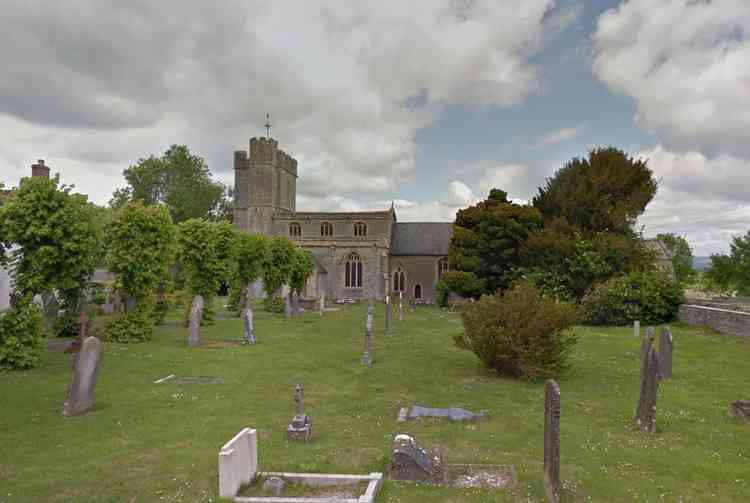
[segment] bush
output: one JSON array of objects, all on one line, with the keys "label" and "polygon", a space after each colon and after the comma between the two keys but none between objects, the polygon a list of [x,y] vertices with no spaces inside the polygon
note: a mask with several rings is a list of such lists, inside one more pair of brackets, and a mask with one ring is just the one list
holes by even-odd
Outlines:
[{"label": "bush", "polygon": [[108,324],[106,330],[107,338],[112,341],[121,343],[138,342],[142,342],[152,340],[154,316],[153,310],[145,306],[139,305],[136,309],[122,314]]},{"label": "bush", "polygon": [[543,298],[532,284],[523,282],[517,284],[501,296],[484,296],[477,302],[466,306],[462,315],[465,333],[455,337],[454,341],[458,347],[473,351],[486,366],[495,370],[500,374],[531,380],[540,378],[557,376],[569,366],[568,359],[577,339],[570,329],[576,320],[575,308],[570,304]]},{"label": "bush", "polygon": [[35,367],[39,362],[42,351],[42,333],[41,316],[38,308],[34,303],[29,301],[23,302],[19,301],[12,309],[0,315],[0,368],[7,369],[25,369]]},{"label": "bush", "polygon": [[264,298],[263,304],[265,311],[273,313],[284,313],[284,301],[281,297],[277,296],[268,296]]},{"label": "bush", "polygon": [[486,287],[485,281],[478,279],[474,273],[462,271],[446,271],[442,276],[437,286],[437,302],[441,307],[445,307],[448,303],[450,293],[454,293],[465,298],[477,298]]},{"label": "bush", "polygon": [[684,300],[682,288],[665,273],[657,270],[632,272],[627,275],[613,278],[597,286],[582,299],[582,313],[583,322],[594,325],[627,325],[638,319],[645,324],[655,324],[673,321],[677,316],[679,306]]}]

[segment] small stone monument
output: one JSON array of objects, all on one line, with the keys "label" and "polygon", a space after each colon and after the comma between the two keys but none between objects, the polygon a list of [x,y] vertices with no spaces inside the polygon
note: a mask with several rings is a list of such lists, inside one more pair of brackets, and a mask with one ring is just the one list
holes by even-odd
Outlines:
[{"label": "small stone monument", "polygon": [[640,395],[636,415],[634,422],[636,427],[645,432],[653,433],[656,429],[656,409],[659,379],[659,358],[655,347],[650,347],[649,351],[642,365]]},{"label": "small stone monument", "polygon": [[257,342],[255,333],[254,324],[254,314],[252,309],[248,303],[242,314],[244,325],[244,342],[247,344],[254,344]]},{"label": "small stone monument", "polygon": [[399,296],[398,315],[398,319],[399,321],[403,321],[403,292],[399,292]]},{"label": "small stone monument", "polygon": [[639,320],[635,320],[633,324],[634,337],[638,338],[639,336],[640,338],[640,322]]},{"label": "small stone monument", "polygon": [[400,480],[424,482],[439,484],[445,483],[447,479],[447,471],[443,455],[439,449],[435,449],[430,453],[425,449],[417,444],[414,438],[405,434],[400,434],[395,437],[392,445],[390,475],[392,480]]},{"label": "small stone monument", "polygon": [[293,315],[293,311],[291,305],[290,294],[288,293],[284,298],[284,315],[285,319],[291,319]]},{"label": "small stone monument", "polygon": [[665,326],[661,328],[659,351],[660,373],[660,378],[663,380],[670,379],[672,375],[673,337],[669,326]]},{"label": "small stone monument", "polygon": [[320,294],[319,305],[319,313],[322,317],[325,311],[325,291],[321,290]]},{"label": "small stone monument", "polygon": [[95,337],[87,337],[84,341],[79,352],[74,357],[73,373],[67,399],[64,404],[63,415],[70,416],[81,414],[93,406],[95,388],[102,351],[101,342]]},{"label": "small stone monument", "polygon": [[548,502],[555,503],[559,502],[560,480],[560,392],[558,384],[553,380],[548,380],[546,384],[545,395],[544,451],[544,475],[545,485]]},{"label": "small stone monument", "polygon": [[291,440],[303,440],[307,443],[310,439],[312,431],[312,420],[304,413],[304,398],[302,386],[298,384],[295,386],[294,401],[296,405],[296,413],[287,428],[287,438]]},{"label": "small stone monument", "polygon": [[745,420],[750,421],[750,400],[737,400],[730,405],[729,414],[734,417],[740,418],[744,418]]},{"label": "small stone monument", "polygon": [[365,329],[364,351],[362,359],[362,364],[368,367],[372,365],[372,338],[374,309],[372,305],[368,306]]},{"label": "small stone monument", "polygon": [[262,487],[263,492],[272,493],[276,497],[280,497],[285,487],[286,483],[283,479],[277,476],[272,476],[265,480]]},{"label": "small stone monument", "polygon": [[390,296],[386,294],[385,301],[385,332],[387,336],[390,332],[390,328],[392,316],[392,306],[390,300]]},{"label": "small stone monument", "polygon": [[201,322],[203,317],[204,301],[203,297],[200,295],[196,295],[193,300],[190,311],[188,326],[189,331],[188,340],[188,344],[191,346],[196,346],[200,344],[200,330]]}]

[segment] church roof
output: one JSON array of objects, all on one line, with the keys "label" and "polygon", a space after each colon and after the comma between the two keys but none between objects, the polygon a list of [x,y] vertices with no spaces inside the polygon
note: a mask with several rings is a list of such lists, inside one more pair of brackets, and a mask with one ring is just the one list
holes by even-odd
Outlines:
[{"label": "church roof", "polygon": [[448,255],[449,247],[453,231],[453,224],[440,222],[409,222],[405,223],[396,223],[393,227],[390,255]]}]

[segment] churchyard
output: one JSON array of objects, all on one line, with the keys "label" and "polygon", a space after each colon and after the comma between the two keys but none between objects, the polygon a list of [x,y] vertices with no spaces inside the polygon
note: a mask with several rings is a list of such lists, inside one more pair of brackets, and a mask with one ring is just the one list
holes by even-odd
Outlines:
[{"label": "churchyard", "polygon": [[[360,474],[382,472],[385,480],[376,502],[446,502],[545,501],[544,460],[545,384],[501,377],[482,366],[473,353],[456,348],[451,337],[462,330],[460,314],[429,307],[403,311],[403,322],[393,317],[390,336],[383,334],[384,304],[376,303],[368,365],[362,363],[367,303],[353,305],[333,305],[322,317],[314,310],[286,321],[283,315],[266,313],[257,303],[254,318],[257,344],[242,345],[243,320],[219,308],[214,324],[200,329],[200,345],[190,347],[183,309],[173,310],[148,343],[118,344],[104,341],[93,408],[78,416],[64,417],[61,412],[71,377],[71,354],[47,350],[37,369],[0,373],[3,412],[0,416],[0,502],[219,502],[217,455],[221,446],[246,426],[257,430],[260,471]],[[750,423],[728,415],[730,403],[746,396],[750,339],[675,324],[672,377],[659,383],[655,433],[639,432],[633,424],[640,388],[641,338],[635,337],[632,328],[576,327],[580,339],[572,356],[572,368],[557,379],[560,390],[560,459],[561,501],[750,501]],[[511,490],[465,489],[389,480],[391,446],[397,434],[409,434],[426,448],[440,447],[447,463],[508,465],[516,477]],[[428,418],[398,422],[399,410],[417,404],[427,407],[458,407],[486,415],[471,423]],[[286,428],[295,412],[295,384],[304,386],[304,410],[313,420],[312,437],[308,443],[287,440]],[[299,487],[291,487],[288,494],[299,495]]]}]

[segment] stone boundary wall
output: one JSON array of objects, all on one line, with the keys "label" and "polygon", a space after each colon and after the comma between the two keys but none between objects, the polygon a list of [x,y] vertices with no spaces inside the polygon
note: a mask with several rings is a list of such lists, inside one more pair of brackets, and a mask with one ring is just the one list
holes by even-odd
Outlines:
[{"label": "stone boundary wall", "polygon": [[747,337],[750,337],[750,313],[696,305],[682,304],[679,309],[679,321],[691,325],[707,326],[723,333]]}]

